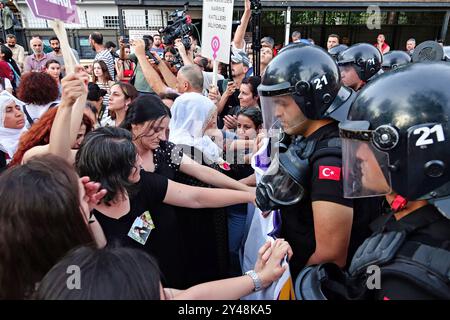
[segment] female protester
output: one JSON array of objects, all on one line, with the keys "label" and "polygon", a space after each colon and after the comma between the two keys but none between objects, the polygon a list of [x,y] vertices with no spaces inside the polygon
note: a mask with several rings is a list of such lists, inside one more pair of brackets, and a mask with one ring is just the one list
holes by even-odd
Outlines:
[{"label": "female protester", "polygon": [[26,131],[24,115],[21,109],[22,102],[7,92],[0,93],[0,173],[6,166],[8,161],[13,158],[13,157],[16,152],[20,137]]},{"label": "female protester", "polygon": [[[125,83],[129,83],[132,78],[133,78],[136,66],[136,65],[133,61],[126,59],[120,59],[120,58],[116,60],[116,69],[118,70],[117,75],[117,80]],[[128,57],[131,53],[129,45],[125,45],[124,48],[125,52],[125,56]]]},{"label": "female protester", "polygon": [[[32,157],[38,154],[42,154],[48,152],[51,129],[57,113],[57,108],[52,108],[45,113],[37,123],[32,126],[29,130],[22,135],[16,152],[13,159],[10,164],[10,166],[14,166],[22,164]],[[71,147],[73,149],[79,149],[79,147],[86,134],[93,130],[93,124],[87,115],[83,115],[81,125],[78,130],[76,140]]]},{"label": "female protester", "polygon": [[21,79],[21,74],[19,66],[17,64],[13,58],[13,54],[11,50],[7,46],[3,45],[0,45],[0,61],[3,61],[7,63],[9,67],[11,72],[12,72],[10,80],[14,91],[19,87]]},{"label": "female protester", "polygon": [[21,84],[17,91],[17,97],[26,104],[23,109],[27,120],[27,129],[46,112],[50,108],[54,107],[58,104],[57,100],[59,94],[58,85],[51,76],[45,73],[35,72],[28,72],[21,79]]},{"label": "female protester", "polygon": [[[61,300],[170,300],[236,300],[256,290],[268,287],[273,282],[280,278],[286,268],[280,263],[285,256],[291,256],[292,252],[287,242],[277,239],[273,244],[267,243],[260,249],[257,263],[252,273],[255,278],[248,275],[211,282],[203,283],[185,290],[179,290],[163,287],[161,283],[161,275],[156,261],[150,256],[144,252],[129,248],[108,248],[97,250],[87,247],[82,247],[70,253],[49,271],[40,284],[39,290],[34,298],[38,299]],[[78,265],[86,281],[84,285],[78,290],[70,290],[67,286],[67,268],[72,265]]]},{"label": "female protester", "polygon": [[[247,203],[227,207],[228,225],[228,242],[230,258],[230,275],[237,275],[242,273],[240,268],[239,255],[246,231],[247,226],[246,224],[249,219],[246,214],[249,212]],[[243,141],[255,140],[259,131],[262,127],[263,120],[261,110],[255,107],[249,107],[239,111],[237,115],[237,138]],[[239,181],[247,178],[255,173],[250,164],[251,151],[250,147],[233,152],[234,160],[231,165],[231,170],[226,174],[230,177]]]},{"label": "female protester", "polygon": [[25,299],[29,298],[44,275],[66,254],[71,250],[79,246],[97,245],[101,247],[105,245],[105,240],[97,221],[90,219],[89,211],[92,204],[96,202],[104,195],[105,191],[98,192],[99,184],[91,183],[87,177],[79,179],[72,167],[61,158],[51,155],[33,158],[29,163],[5,171],[0,177],[0,299]]},{"label": "female protester", "polygon": [[103,99],[103,111],[102,109],[103,116],[101,120],[101,124],[104,125],[103,123],[107,120],[108,114],[110,117],[108,110],[110,93],[110,89],[114,82],[111,75],[109,73],[108,68],[106,64],[103,60],[98,60],[93,62],[93,75],[92,82],[96,83],[99,87],[107,92]]},{"label": "female protester", "polygon": [[[209,167],[203,166],[187,157],[184,157],[181,148],[176,148],[176,145],[171,142],[167,141],[167,134],[170,118],[170,114],[168,109],[158,97],[148,95],[139,97],[130,104],[125,121],[120,125],[132,133],[133,141],[142,160],[142,168],[149,172],[156,172],[173,179],[178,170],[183,173],[191,176],[207,184],[219,187],[245,191],[251,191],[248,187],[237,182],[231,179]],[[169,172],[161,168],[164,164],[169,165]]]},{"label": "female protester", "polygon": [[[140,170],[142,161],[131,139],[131,135],[127,130],[111,127],[104,127],[96,130],[87,135],[76,156],[76,167],[81,174],[90,176],[93,180],[98,179],[102,185],[108,192],[102,203],[95,207],[94,214],[102,226],[108,241],[117,240],[127,246],[136,246],[153,253],[161,252],[164,248],[158,247],[164,245],[159,239],[167,234],[174,235],[175,230],[171,231],[171,226],[174,219],[173,213],[162,204],[194,208],[213,207],[218,208],[232,204],[250,202],[254,200],[254,195],[248,192],[219,189],[197,188],[177,183],[155,173],[150,173]],[[131,234],[136,226],[140,227],[145,226],[148,230],[146,239],[137,239]]]},{"label": "female protester", "polygon": [[88,89],[87,102],[90,103],[95,106],[96,110],[97,117],[95,123],[95,127],[100,126],[100,122],[103,117],[104,112],[103,103],[104,96],[107,94],[106,90],[100,89],[97,84],[93,83],[94,82],[89,82],[88,85]]},{"label": "female protester", "polygon": [[59,95],[58,98],[62,97],[61,96],[62,91],[61,84],[61,77],[62,79],[61,72],[61,67],[60,63],[56,60],[52,59],[53,60],[48,60],[45,65],[45,72],[51,76],[56,82],[58,86]]},{"label": "female protester", "polygon": [[103,126],[118,126],[122,123],[125,118],[128,106],[138,95],[138,91],[131,84],[119,82],[111,86],[110,91],[109,104],[109,108],[110,116],[107,120],[102,123]]},{"label": "female protester", "polygon": [[[252,76],[243,80],[240,88],[240,92],[238,98],[239,98],[240,108],[236,110],[236,113],[241,109],[252,107],[259,108],[259,96],[257,90],[258,87],[261,82],[261,78],[256,76]],[[232,115],[226,115],[224,118],[224,130],[236,129],[237,123],[237,118],[236,114]]]}]

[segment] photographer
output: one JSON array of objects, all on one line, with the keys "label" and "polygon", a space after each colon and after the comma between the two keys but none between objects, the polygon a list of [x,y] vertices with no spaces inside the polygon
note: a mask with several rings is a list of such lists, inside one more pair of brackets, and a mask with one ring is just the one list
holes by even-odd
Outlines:
[{"label": "photographer", "polygon": [[142,75],[149,86],[153,87],[153,93],[162,94],[170,92],[174,92],[176,85],[176,78],[171,71],[168,66],[164,63],[160,63],[161,59],[155,52],[154,55],[154,60],[158,61],[159,70],[164,78],[166,84],[161,77],[158,72],[149,60],[146,54],[144,40],[135,40],[132,44],[132,48],[134,48],[136,57],[138,61]]},{"label": "photographer", "polygon": [[[126,44],[122,38],[119,40],[120,52],[119,57],[123,60],[129,60],[135,64],[134,76],[130,79],[130,83],[141,93],[146,94],[151,93],[155,93],[154,89],[150,85],[147,81],[142,70],[141,63],[138,59],[135,53],[132,53],[127,56],[125,52],[125,46]],[[140,41],[146,41],[146,48],[150,42],[148,38]],[[144,52],[145,55],[145,49]]]}]

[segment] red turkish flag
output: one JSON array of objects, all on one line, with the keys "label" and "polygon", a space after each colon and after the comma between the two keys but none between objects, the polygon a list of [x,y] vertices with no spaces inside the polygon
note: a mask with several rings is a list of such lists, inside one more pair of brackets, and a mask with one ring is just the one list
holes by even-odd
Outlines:
[{"label": "red turkish flag", "polygon": [[340,167],[332,166],[319,166],[319,179],[323,179],[330,180],[340,181],[341,173],[341,169]]}]

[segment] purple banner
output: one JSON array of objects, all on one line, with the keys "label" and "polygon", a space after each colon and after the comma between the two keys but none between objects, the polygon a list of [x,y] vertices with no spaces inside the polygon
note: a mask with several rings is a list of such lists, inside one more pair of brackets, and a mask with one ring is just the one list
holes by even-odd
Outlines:
[{"label": "purple banner", "polygon": [[51,20],[59,19],[60,20],[67,23],[73,23],[80,24],[79,18],[77,13],[76,0],[26,0],[29,7],[33,13],[36,17]]}]

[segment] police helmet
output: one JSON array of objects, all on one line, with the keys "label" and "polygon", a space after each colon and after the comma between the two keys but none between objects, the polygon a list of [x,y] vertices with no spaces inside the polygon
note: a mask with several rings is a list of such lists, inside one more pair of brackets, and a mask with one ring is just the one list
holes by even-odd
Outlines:
[{"label": "police helmet", "polygon": [[397,50],[393,50],[395,51],[390,51],[386,53],[383,57],[382,67],[384,71],[395,69],[402,66],[406,65],[411,62],[411,58],[410,55],[403,51]]},{"label": "police helmet", "polygon": [[355,69],[358,75],[361,80],[366,82],[380,71],[383,59],[382,55],[378,49],[370,44],[364,43],[360,43],[352,46],[345,50],[340,53],[337,58],[337,62],[339,66],[352,65]]},{"label": "police helmet", "polygon": [[431,62],[427,63],[416,63],[394,70],[379,77],[362,90],[352,105],[349,114],[349,121],[339,124],[343,151],[344,196],[350,198],[383,195],[395,192],[408,200],[429,200],[433,202],[450,196],[450,131],[449,127],[450,107],[450,91],[448,87],[450,80],[450,65],[445,62]]},{"label": "police helmet", "polygon": [[344,44],[340,44],[336,46],[335,46],[330,49],[329,49],[328,53],[336,60],[338,55],[345,50],[348,49],[348,46]]},{"label": "police helmet", "polygon": [[336,264],[330,263],[324,263],[326,264],[313,265],[305,267],[299,274],[296,279],[294,287],[295,295],[297,300],[339,300],[348,299],[349,295],[347,288],[345,286],[347,276]]},{"label": "police helmet", "polygon": [[323,49],[315,45],[307,45],[299,43],[285,48],[270,62],[265,71],[261,84],[258,88],[264,120],[265,122],[273,121],[274,104],[271,98],[279,96],[291,95],[303,113],[308,119],[315,120],[331,117],[339,121],[346,119],[349,106],[355,95],[353,91],[340,85],[340,73],[337,65],[330,55]]}]

